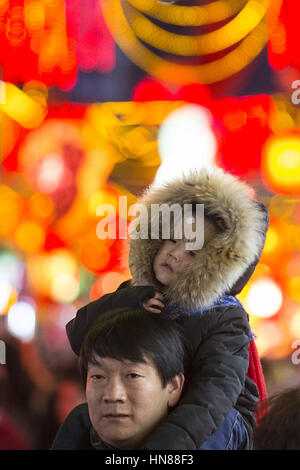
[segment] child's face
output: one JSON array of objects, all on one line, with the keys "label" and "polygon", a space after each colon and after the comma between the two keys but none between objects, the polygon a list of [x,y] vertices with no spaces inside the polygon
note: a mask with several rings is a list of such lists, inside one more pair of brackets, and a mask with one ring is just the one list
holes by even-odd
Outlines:
[{"label": "child's face", "polygon": [[161,283],[167,287],[169,287],[176,283],[179,276],[193,261],[193,257],[195,256],[195,252],[192,252],[185,249],[185,241],[181,240],[166,240],[162,245],[154,260],[153,268],[156,279]]},{"label": "child's face", "polygon": [[[155,258],[154,259],[153,268],[156,279],[162,284],[168,287],[173,286],[177,281],[179,277],[193,262],[196,255],[201,250],[193,251],[186,250],[186,241],[171,239],[165,241],[162,245]],[[204,243],[205,243],[214,236],[217,232],[213,224],[205,219],[204,228]]]}]

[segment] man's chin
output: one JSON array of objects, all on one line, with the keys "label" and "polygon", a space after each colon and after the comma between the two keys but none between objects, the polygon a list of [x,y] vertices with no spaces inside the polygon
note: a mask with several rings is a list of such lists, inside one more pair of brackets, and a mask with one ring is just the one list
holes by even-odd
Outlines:
[{"label": "man's chin", "polygon": [[101,439],[106,442],[111,441],[125,441],[131,438],[134,432],[131,428],[130,422],[129,418],[108,418],[104,417],[106,418],[102,418],[101,423],[98,434]]},{"label": "man's chin", "polygon": [[118,433],[105,433],[99,436],[102,440],[105,443],[114,448],[118,449],[129,450],[133,450],[137,448],[136,439],[130,434],[128,434],[120,432]]}]

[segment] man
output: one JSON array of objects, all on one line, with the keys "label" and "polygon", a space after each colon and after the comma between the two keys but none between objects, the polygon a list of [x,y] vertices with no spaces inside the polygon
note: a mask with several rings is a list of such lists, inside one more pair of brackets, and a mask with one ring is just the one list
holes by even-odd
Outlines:
[{"label": "man", "polygon": [[145,449],[147,439],[155,428],[167,417],[169,409],[177,405],[181,395],[184,381],[184,348],[179,324],[160,315],[154,315],[146,311],[138,310],[125,310],[106,313],[100,316],[86,336],[80,352],[80,368],[86,387],[87,404],[80,405],[71,412],[61,427],[52,445],[52,449],[92,449],[107,450],[111,449],[130,450]]}]

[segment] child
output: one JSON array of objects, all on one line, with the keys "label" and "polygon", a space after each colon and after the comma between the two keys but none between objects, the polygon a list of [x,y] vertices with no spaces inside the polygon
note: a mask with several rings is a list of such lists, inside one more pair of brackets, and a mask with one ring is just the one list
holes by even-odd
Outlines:
[{"label": "child", "polygon": [[[141,201],[146,207],[150,223],[152,204],[178,204],[182,207],[186,204],[204,204],[204,245],[202,249],[191,251],[185,249],[185,240],[172,238],[168,240],[145,238],[130,239],[130,265],[132,279],[121,285],[117,291],[89,304],[78,311],[75,319],[67,325],[67,333],[74,352],[78,354],[86,332],[100,314],[113,308],[142,306],[148,310],[170,316],[181,323],[185,335],[187,358],[185,372],[186,380],[183,395],[176,409],[171,412],[167,420],[156,429],[147,442],[147,449],[217,449],[238,448],[251,449],[253,429],[255,422],[254,414],[258,404],[258,393],[256,385],[247,375],[249,364],[249,346],[252,336],[247,315],[240,303],[234,296],[241,291],[253,272],[263,249],[268,223],[268,217],[265,207],[251,199],[249,187],[231,175],[219,169],[197,171],[177,179],[161,188],[150,188]],[[231,445],[234,438],[238,443],[236,447]]]}]

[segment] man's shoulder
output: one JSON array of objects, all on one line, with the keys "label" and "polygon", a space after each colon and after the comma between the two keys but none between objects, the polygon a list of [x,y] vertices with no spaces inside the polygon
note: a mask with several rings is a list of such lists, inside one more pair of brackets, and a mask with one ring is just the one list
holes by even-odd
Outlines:
[{"label": "man's shoulder", "polygon": [[243,332],[250,336],[251,332],[247,313],[241,304],[220,304],[218,305],[212,305],[211,307],[188,316],[180,317],[179,322],[182,324],[186,334],[199,337],[199,332],[201,332],[201,338],[203,338],[207,335],[211,335],[215,331],[220,331],[225,327],[227,331],[231,330],[232,332],[236,331]]},{"label": "man's shoulder", "polygon": [[71,411],[68,415],[66,419],[67,420],[79,420],[79,419],[90,422],[88,411],[88,405],[86,402],[78,405],[74,408]]},{"label": "man's shoulder", "polygon": [[91,422],[89,416],[87,403],[83,403],[75,407],[66,418],[60,427],[55,438],[51,448],[53,450],[61,450],[65,449],[69,450],[78,449],[91,449],[90,438],[90,432]]},{"label": "man's shoulder", "polygon": [[222,318],[224,322],[225,321],[231,318],[239,318],[243,319],[248,320],[248,316],[246,311],[241,303],[222,303],[218,304],[216,303],[210,306],[203,310],[199,309],[199,311],[192,312],[184,315],[180,317],[182,322],[186,321],[191,323],[195,322],[208,323],[218,323]]}]

